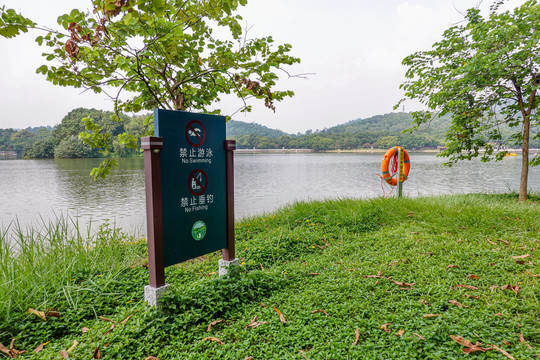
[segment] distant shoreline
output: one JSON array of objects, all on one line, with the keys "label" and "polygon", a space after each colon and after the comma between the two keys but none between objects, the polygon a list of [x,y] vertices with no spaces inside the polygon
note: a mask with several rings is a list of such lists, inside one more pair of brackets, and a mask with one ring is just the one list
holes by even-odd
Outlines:
[{"label": "distant shoreline", "polygon": [[[270,154],[293,153],[385,153],[388,149],[362,149],[340,150],[325,150],[303,149],[238,149],[234,151],[237,153],[250,154]],[[415,152],[437,153],[439,151],[435,149],[425,149],[423,150],[418,150],[410,151]]]}]

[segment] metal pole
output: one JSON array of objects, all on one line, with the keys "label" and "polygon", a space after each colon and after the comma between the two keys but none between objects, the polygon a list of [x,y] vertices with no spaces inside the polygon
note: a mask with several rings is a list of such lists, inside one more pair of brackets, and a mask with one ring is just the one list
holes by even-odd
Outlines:
[{"label": "metal pole", "polygon": [[398,162],[397,191],[397,197],[400,198],[402,197],[402,191],[403,183],[402,179],[403,171],[403,161],[402,148],[398,146]]},{"label": "metal pole", "polygon": [[232,140],[225,140],[226,158],[226,181],[227,203],[227,248],[223,249],[222,253],[224,261],[233,261],[235,258],[235,237],[234,220],[235,222],[234,213],[234,151],[236,148],[236,141]]},{"label": "metal pole", "polygon": [[146,192],[147,225],[148,245],[149,285],[154,288],[159,288],[165,285],[164,259],[163,238],[162,196],[161,187],[160,149],[164,146],[162,137],[143,137],[141,140],[141,147],[144,151],[145,184]]}]

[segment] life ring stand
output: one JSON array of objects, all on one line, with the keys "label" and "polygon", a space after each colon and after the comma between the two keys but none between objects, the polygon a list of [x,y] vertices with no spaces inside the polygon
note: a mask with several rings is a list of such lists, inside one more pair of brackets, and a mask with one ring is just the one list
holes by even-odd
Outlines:
[{"label": "life ring stand", "polygon": [[389,184],[396,187],[398,180],[394,176],[397,172],[391,174],[389,170],[389,165],[391,160],[394,155],[398,154],[399,149],[401,149],[401,152],[404,159],[403,174],[403,182],[407,179],[410,169],[410,162],[409,157],[407,152],[404,148],[397,146],[391,148],[386,152],[382,161],[381,170],[382,168],[383,179]]}]

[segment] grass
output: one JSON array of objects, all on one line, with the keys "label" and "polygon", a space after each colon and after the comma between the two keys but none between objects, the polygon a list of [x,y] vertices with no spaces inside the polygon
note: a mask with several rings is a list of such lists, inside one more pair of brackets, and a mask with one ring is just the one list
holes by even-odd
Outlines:
[{"label": "grass", "polygon": [[[6,258],[6,240],[1,247],[0,284],[2,290],[0,312],[0,342],[6,345],[15,337],[14,348],[28,350],[22,357],[58,359],[60,352],[79,342],[70,352],[72,358],[91,358],[99,352],[102,359],[144,359],[149,356],[165,359],[338,359],[507,359],[503,353],[495,349],[464,355],[462,346],[449,336],[461,336],[485,349],[493,344],[517,359],[535,358],[540,352],[540,277],[534,276],[540,274],[540,197],[533,195],[527,204],[518,204],[516,194],[429,197],[410,199],[343,200],[295,204],[268,215],[244,219],[236,227],[238,256],[242,264],[238,275],[225,279],[217,278],[217,254],[212,254],[166,269],[167,280],[173,286],[162,301],[162,310],[149,309],[142,300],[148,270],[144,266],[144,245],[104,226],[92,240],[83,240],[78,231],[69,233],[67,225],[49,227],[44,235],[19,235],[21,251]],[[47,322],[26,311],[29,307],[43,311],[54,307],[61,317],[47,317]],[[38,354],[31,352],[42,343],[47,343]],[[44,246],[42,238],[55,240]]]}]

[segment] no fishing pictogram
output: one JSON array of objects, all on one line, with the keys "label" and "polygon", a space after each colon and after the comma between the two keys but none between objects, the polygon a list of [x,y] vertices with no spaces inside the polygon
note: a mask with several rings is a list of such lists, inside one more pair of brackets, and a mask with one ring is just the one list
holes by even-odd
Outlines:
[{"label": "no fishing pictogram", "polygon": [[202,145],[206,138],[206,129],[200,121],[196,120],[193,120],[188,123],[186,127],[185,132],[186,139],[190,145],[194,147],[198,147]]},{"label": "no fishing pictogram", "polygon": [[192,195],[197,196],[202,195],[206,190],[208,185],[208,181],[207,176],[202,170],[196,169],[189,174],[188,181],[188,188]]}]

